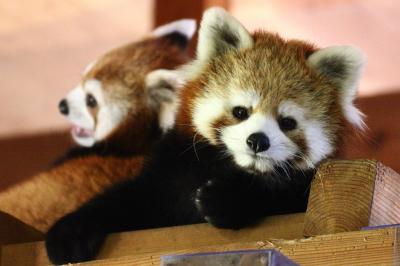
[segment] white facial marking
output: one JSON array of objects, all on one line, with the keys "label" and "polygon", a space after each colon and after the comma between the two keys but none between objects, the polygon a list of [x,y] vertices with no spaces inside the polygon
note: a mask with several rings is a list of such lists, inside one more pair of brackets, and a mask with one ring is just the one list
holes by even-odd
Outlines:
[{"label": "white facial marking", "polygon": [[232,108],[236,106],[242,106],[248,108],[254,108],[259,103],[260,99],[260,97],[255,91],[249,90],[243,91],[245,90],[236,90],[231,93],[230,104]]},{"label": "white facial marking", "polygon": [[210,127],[210,124],[218,118],[222,116],[224,112],[224,100],[216,97],[210,98],[205,97],[200,99],[195,103],[193,115],[193,123],[198,131],[205,137],[210,140],[211,143],[216,144],[216,143],[213,137],[213,131]]},{"label": "white facial marking", "polygon": [[298,127],[303,130],[308,149],[308,155],[302,154],[301,155],[305,160],[305,165],[302,166],[305,168],[310,167],[314,167],[318,163],[332,153],[333,149],[332,145],[324,130],[323,125],[319,121],[306,118],[306,111],[292,101],[286,101],[281,103],[278,109],[278,113],[282,116],[289,116],[295,118]]},{"label": "white facial marking", "polygon": [[106,101],[106,99],[104,98],[102,85],[100,81],[95,79],[91,79],[86,81],[84,85],[87,93],[91,93],[96,98],[98,105],[97,124],[94,136],[97,141],[102,140],[108,136],[117,126],[120,122],[121,123],[128,111],[118,106],[113,104]]},{"label": "white facial marking", "polygon": [[328,138],[324,132],[323,126],[317,121],[309,121],[304,124],[304,132],[308,148],[309,149],[308,154],[310,161],[307,161],[309,166],[314,166],[333,152],[333,148]]},{"label": "white facial marking", "polygon": [[84,130],[88,132],[93,132],[95,125],[95,121],[91,114],[88,110],[86,106],[86,94],[81,85],[79,85],[68,94],[65,99],[66,99],[68,105],[69,111],[67,118],[73,125],[72,135],[75,141],[79,144],[83,146],[89,147],[94,144],[94,138],[88,135],[87,137],[80,137],[76,132],[80,130]]},{"label": "white facial marking", "polygon": [[174,32],[178,32],[185,36],[187,39],[191,39],[193,36],[196,30],[196,21],[193,19],[181,19],[161,26],[155,29],[152,33],[153,36],[157,37],[161,37],[170,34]]}]

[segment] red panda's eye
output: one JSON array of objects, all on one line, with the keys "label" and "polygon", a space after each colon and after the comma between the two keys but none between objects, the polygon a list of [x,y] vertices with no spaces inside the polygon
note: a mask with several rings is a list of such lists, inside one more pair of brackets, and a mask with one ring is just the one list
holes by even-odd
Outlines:
[{"label": "red panda's eye", "polygon": [[248,109],[244,107],[240,106],[237,106],[232,109],[232,113],[234,117],[240,120],[244,120],[248,118],[249,116]]},{"label": "red panda's eye", "polygon": [[297,122],[294,118],[290,117],[280,117],[278,120],[279,128],[280,126],[281,130],[287,131],[290,130],[294,130],[297,126]]},{"label": "red panda's eye", "polygon": [[95,108],[97,106],[97,102],[93,95],[89,94],[87,94],[86,99],[86,105],[91,108]]}]

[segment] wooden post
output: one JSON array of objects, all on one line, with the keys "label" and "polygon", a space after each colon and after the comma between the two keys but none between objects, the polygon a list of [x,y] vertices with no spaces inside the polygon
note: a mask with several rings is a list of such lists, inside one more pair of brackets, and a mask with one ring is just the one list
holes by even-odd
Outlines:
[{"label": "wooden post", "polygon": [[400,223],[400,175],[396,173],[391,169],[376,161],[370,160],[356,160],[352,161],[338,160],[331,160],[320,166],[311,186],[309,201],[305,219],[304,235],[309,236],[359,230],[363,227],[384,225]]}]

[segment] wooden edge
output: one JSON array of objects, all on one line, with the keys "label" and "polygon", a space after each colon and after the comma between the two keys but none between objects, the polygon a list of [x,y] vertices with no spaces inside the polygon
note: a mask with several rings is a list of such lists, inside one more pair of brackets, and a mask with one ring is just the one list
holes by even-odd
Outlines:
[{"label": "wooden edge", "polygon": [[375,183],[377,162],[373,160],[329,160],[319,167],[311,186],[308,206],[305,217],[304,235],[311,236],[342,232],[359,230],[363,227],[368,226]]},{"label": "wooden edge", "polygon": [[8,244],[22,243],[26,242],[43,240],[44,236],[43,233],[17,219],[17,218],[3,212],[0,212],[0,246]]},{"label": "wooden edge", "polygon": [[[260,239],[273,238],[281,238],[286,239],[301,238],[304,222],[304,213],[268,217],[257,226],[240,230],[230,230],[218,229],[206,224],[202,224],[147,230],[136,231],[123,233],[113,234],[108,237],[98,257],[99,259],[112,258],[117,258],[134,254],[162,253],[167,250],[170,251],[188,249],[194,249],[206,246],[215,245],[220,245],[238,242],[245,242],[256,241]],[[1,266],[49,265],[49,263],[43,242],[30,243],[4,246],[2,251]]]},{"label": "wooden edge", "polygon": [[398,265],[399,259],[398,249],[400,240],[398,237],[400,230],[394,227],[376,230],[349,232],[312,237],[305,239],[288,240],[274,239],[265,239],[261,241],[251,242],[234,243],[182,249],[177,250],[171,249],[167,249],[158,251],[125,256],[118,258],[100,260],[79,264],[83,266],[109,266],[116,265],[120,266],[137,265],[147,266],[154,265],[160,265],[160,258],[164,255],[197,253],[202,252],[218,252],[238,250],[270,249],[272,248],[277,250],[298,264],[314,266],[327,265]]},{"label": "wooden edge", "polygon": [[400,222],[400,175],[390,168],[379,162],[377,164],[377,174],[375,182],[375,186],[371,211],[369,222],[369,226],[376,226],[388,224],[399,224]]}]

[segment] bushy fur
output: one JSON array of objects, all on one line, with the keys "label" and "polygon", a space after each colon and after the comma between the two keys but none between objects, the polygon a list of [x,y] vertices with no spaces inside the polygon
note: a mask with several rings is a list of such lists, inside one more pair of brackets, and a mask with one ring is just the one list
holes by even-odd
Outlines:
[{"label": "bushy fur", "polygon": [[[90,115],[96,123],[112,124],[110,133],[100,138],[95,138],[92,147],[74,147],[56,161],[50,169],[34,176],[21,183],[0,192],[0,210],[10,214],[40,231],[46,232],[52,224],[61,217],[74,210],[92,197],[113,184],[138,174],[142,167],[144,157],[151,148],[154,142],[161,137],[164,130],[160,122],[165,120],[162,115],[175,116],[174,103],[178,85],[174,79],[172,69],[184,63],[189,59],[186,48],[193,32],[181,33],[182,28],[175,27],[189,24],[194,25],[192,20],[174,22],[158,28],[153,34],[145,39],[115,49],[104,55],[87,69],[80,84],[83,99],[72,98],[83,103],[79,110],[74,109],[70,105],[70,112],[80,112],[90,111]],[[98,101],[96,108],[86,108],[84,101],[85,81],[97,79],[102,88],[100,92],[103,102]],[[126,110],[125,114],[118,123],[113,123],[111,116],[102,117],[97,113],[102,112],[102,108],[109,110],[121,109]],[[172,109],[163,108],[171,105]],[[160,34],[159,29],[164,29]],[[76,122],[73,118],[72,123]]]},{"label": "bushy fur", "polygon": [[[117,185],[60,220],[49,231],[46,238],[46,247],[50,258],[55,264],[93,259],[107,234],[113,232],[196,223],[207,221],[217,227],[238,229],[255,223],[266,215],[305,211],[308,189],[316,164],[335,153],[346,119],[347,105],[352,107],[352,98],[345,99],[354,88],[358,79],[354,77],[362,64],[358,55],[353,52],[349,54],[328,53],[310,62],[310,58],[321,51],[306,43],[298,41],[286,41],[274,34],[261,32],[251,35],[236,20],[220,9],[215,8],[205,12],[200,29],[196,61],[182,68],[181,72],[189,81],[182,91],[179,110],[175,127],[156,145],[151,158],[146,164],[141,174],[134,179]],[[261,150],[250,145],[248,139],[253,133],[262,134],[269,139]],[[235,107],[240,107],[247,112],[242,116],[235,115]],[[293,119],[289,126],[281,121],[281,117]]]}]

